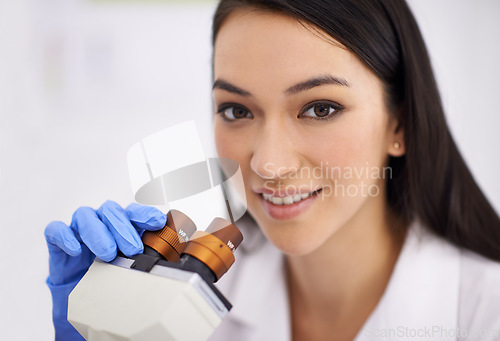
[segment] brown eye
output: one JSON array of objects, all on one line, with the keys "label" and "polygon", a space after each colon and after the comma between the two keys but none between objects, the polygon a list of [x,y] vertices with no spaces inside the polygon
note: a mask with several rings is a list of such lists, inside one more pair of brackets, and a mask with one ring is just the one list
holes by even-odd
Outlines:
[{"label": "brown eye", "polygon": [[248,110],[241,108],[235,107],[237,108],[233,108],[233,116],[238,119],[244,118],[247,117],[248,113]]},{"label": "brown eye", "polygon": [[228,106],[224,108],[223,108],[218,111],[222,116],[222,118],[228,121],[233,121],[241,119],[250,118],[254,117],[253,116],[250,112],[250,111],[243,107],[239,106]]},{"label": "brown eye", "polygon": [[331,111],[332,107],[330,105],[322,104],[317,104],[313,106],[314,114],[319,117],[324,117],[331,113]]},{"label": "brown eye", "polygon": [[323,119],[327,119],[332,118],[342,111],[343,107],[341,105],[334,102],[317,102],[309,105],[301,111],[300,117],[305,117],[318,120]]}]

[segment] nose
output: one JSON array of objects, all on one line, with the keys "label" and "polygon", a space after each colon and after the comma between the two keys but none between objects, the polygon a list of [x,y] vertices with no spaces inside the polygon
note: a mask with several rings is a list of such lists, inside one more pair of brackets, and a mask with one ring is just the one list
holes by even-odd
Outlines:
[{"label": "nose", "polygon": [[262,178],[267,179],[285,178],[299,170],[301,166],[301,155],[298,146],[293,138],[292,134],[280,124],[265,124],[254,139],[255,143],[250,165],[252,170]]}]

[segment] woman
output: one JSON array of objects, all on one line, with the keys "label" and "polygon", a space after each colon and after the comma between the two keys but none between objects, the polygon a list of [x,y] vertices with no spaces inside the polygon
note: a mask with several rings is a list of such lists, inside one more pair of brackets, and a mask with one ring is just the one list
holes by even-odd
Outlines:
[{"label": "woman", "polygon": [[[294,340],[455,339],[459,337],[492,340],[500,338],[493,330],[500,330],[500,293],[500,220],[470,175],[448,131],[427,52],[413,17],[403,0],[311,1],[273,0],[221,0],[213,21],[215,132],[218,155],[238,160],[244,175],[249,215],[238,224],[244,231],[246,239],[234,268],[221,281],[222,290],[236,307],[213,336],[213,340]],[[65,319],[67,295],[82,276],[95,255],[104,260],[114,259],[118,248],[128,256],[143,251],[136,229],[157,229],[164,225],[164,217],[152,208],[131,205],[125,210],[108,201],[100,209],[80,208],[74,214],[71,228],[60,222],[50,223],[45,232],[51,254],[51,273],[47,281],[53,293],[56,333],[71,332]],[[93,241],[99,231],[105,231],[107,238]]]}]

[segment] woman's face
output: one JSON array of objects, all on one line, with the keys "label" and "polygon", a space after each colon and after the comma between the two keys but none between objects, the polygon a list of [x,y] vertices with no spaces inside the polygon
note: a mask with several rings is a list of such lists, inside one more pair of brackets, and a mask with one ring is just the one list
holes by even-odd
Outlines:
[{"label": "woman's face", "polygon": [[[214,68],[215,138],[219,157],[232,158],[239,162],[244,177],[248,209],[267,237],[286,254],[301,255],[310,253],[322,245],[344,227],[366,224],[385,207],[385,179],[391,176],[390,172],[382,173],[390,154],[396,156],[403,154],[402,133],[397,131],[397,122],[386,108],[382,83],[355,55],[314,27],[306,27],[292,18],[279,14],[261,11],[237,10],[228,17],[218,33],[214,53]],[[394,142],[401,142],[398,149]]]}]

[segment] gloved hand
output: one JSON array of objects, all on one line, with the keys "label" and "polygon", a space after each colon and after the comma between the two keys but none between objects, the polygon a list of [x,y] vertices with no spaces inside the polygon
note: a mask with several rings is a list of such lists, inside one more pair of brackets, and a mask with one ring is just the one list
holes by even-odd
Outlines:
[{"label": "gloved hand", "polygon": [[111,201],[106,201],[97,211],[89,207],[81,207],[74,212],[70,226],[60,221],[50,222],[44,231],[49,251],[49,276],[46,282],[52,292],[53,304],[53,319],[56,332],[56,340],[84,340],[67,320],[67,303],[69,294],[86,272],[96,256],[103,261],[111,261],[116,257],[118,249],[128,257],[143,252],[143,245],[140,237],[145,230],[158,230],[164,227],[166,220],[166,216],[156,208],[133,203],[124,209],[116,203]]}]

